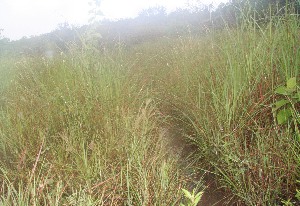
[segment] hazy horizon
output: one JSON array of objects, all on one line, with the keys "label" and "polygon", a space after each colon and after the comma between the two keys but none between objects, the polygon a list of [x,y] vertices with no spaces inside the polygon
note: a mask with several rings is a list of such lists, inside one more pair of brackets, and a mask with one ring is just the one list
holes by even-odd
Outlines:
[{"label": "hazy horizon", "polygon": [[[0,28],[5,30],[1,33],[3,36],[12,40],[17,40],[25,37],[34,36],[50,32],[56,29],[59,24],[67,22],[71,25],[79,26],[87,24],[90,17],[89,12],[92,8],[88,3],[92,1],[80,0],[73,1],[71,0],[2,0],[0,3]],[[114,20],[124,18],[131,18],[137,16],[139,12],[150,7],[159,6],[164,6],[168,11],[172,11],[178,8],[183,8],[188,5],[193,5],[197,2],[207,5],[213,3],[215,6],[222,2],[227,2],[227,0],[179,0],[175,1],[169,0],[154,0],[150,1],[144,0],[129,0],[125,1],[119,0],[103,0],[101,4],[101,10],[103,13],[103,18]]]}]

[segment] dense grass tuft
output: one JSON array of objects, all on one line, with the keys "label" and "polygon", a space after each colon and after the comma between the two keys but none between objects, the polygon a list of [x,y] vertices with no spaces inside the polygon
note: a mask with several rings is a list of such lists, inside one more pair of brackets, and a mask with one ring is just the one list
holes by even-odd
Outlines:
[{"label": "dense grass tuft", "polygon": [[167,119],[160,113],[154,100],[137,85],[132,82],[128,72],[130,68],[124,68],[119,63],[117,57],[102,56],[97,52],[97,59],[89,60],[85,53],[73,53],[68,56],[62,55],[54,60],[49,60],[38,58],[28,59],[22,63],[22,68],[15,81],[6,92],[1,115],[1,158],[2,194],[1,203],[7,205],[29,205],[36,204],[59,205],[65,204],[76,205],[118,205],[122,204],[135,205],[172,205],[179,201],[181,196],[179,188],[185,184],[178,166],[180,164],[178,155],[172,155],[167,146],[168,142],[163,124]]}]

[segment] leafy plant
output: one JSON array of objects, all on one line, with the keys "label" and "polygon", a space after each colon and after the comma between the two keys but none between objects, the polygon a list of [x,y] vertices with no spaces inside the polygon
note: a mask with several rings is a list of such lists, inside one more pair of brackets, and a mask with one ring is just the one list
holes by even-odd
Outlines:
[{"label": "leafy plant", "polygon": [[296,104],[300,102],[300,92],[297,85],[296,77],[294,77],[287,80],[286,86],[282,86],[278,87],[275,91],[275,93],[281,95],[282,97],[283,98],[274,103],[273,112],[276,116],[277,121],[279,125],[281,125],[291,121],[294,123],[296,134],[297,132],[298,138],[299,136],[299,132],[298,125],[300,120],[299,117],[299,113],[296,108]]},{"label": "leafy plant", "polygon": [[183,192],[186,199],[187,204],[186,205],[182,203],[181,202],[180,206],[197,206],[197,205],[200,201],[203,194],[203,191],[199,192],[196,195],[195,189],[194,189],[191,194],[188,190],[185,189],[182,189]]}]

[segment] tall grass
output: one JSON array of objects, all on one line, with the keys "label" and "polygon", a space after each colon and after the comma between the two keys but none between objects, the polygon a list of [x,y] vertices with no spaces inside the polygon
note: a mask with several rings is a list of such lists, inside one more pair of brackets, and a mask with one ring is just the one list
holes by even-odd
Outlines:
[{"label": "tall grass", "polygon": [[0,201],[2,205],[102,205],[177,205],[181,198],[180,189],[185,184],[179,166],[179,156],[168,149],[168,142],[163,124],[167,120],[160,113],[153,98],[132,81],[128,73],[130,67],[121,65],[119,57],[93,53],[93,57],[88,51],[76,49],[67,55],[63,54],[53,60],[38,58],[26,59],[15,81],[6,91],[1,114],[0,134],[1,150],[0,154],[1,166],[1,197]]},{"label": "tall grass", "polygon": [[158,60],[160,69],[165,76],[156,78],[160,83],[157,89],[161,91],[162,109],[175,118],[175,122],[185,129],[185,134],[198,147],[196,156],[201,163],[199,169],[208,168],[218,181],[220,186],[225,188],[232,193],[231,201],[235,201],[240,204],[253,205],[271,205],[278,204],[282,198],[294,198],[296,184],[296,180],[299,176],[299,143],[295,137],[295,133],[287,127],[277,125],[272,112],[272,104],[277,98],[274,92],[275,88],[291,77],[299,77],[299,26],[297,14],[286,14],[285,16],[275,17],[265,26],[260,26],[255,20],[245,21],[238,28],[219,31],[211,31],[204,37],[199,38],[189,37],[169,41],[168,46],[155,45],[160,51],[169,50],[156,55],[159,57],[163,56],[163,60]]},{"label": "tall grass", "polygon": [[[62,53],[52,60],[41,58],[26,58],[19,66],[15,80],[5,88],[1,102],[0,132],[1,204],[10,205],[178,205],[182,199],[181,188],[192,189],[198,184],[205,171],[223,189],[227,205],[277,205],[283,200],[294,199],[299,175],[299,143],[291,125],[278,125],[272,111],[272,105],[278,98],[273,91],[291,77],[299,77],[300,41],[298,15],[287,13],[285,15],[272,17],[263,25],[246,16],[237,28],[226,28],[222,30],[208,30],[206,35],[199,36],[188,35],[175,38],[163,38],[154,42],[148,42],[126,49],[120,46],[100,52],[94,47],[71,47],[67,54]],[[197,173],[195,185],[191,176]],[[184,141],[193,144],[186,147]]]},{"label": "tall grass", "polygon": [[8,58],[0,57],[0,92],[3,92],[8,85],[9,85],[15,74],[14,59],[12,58]]}]

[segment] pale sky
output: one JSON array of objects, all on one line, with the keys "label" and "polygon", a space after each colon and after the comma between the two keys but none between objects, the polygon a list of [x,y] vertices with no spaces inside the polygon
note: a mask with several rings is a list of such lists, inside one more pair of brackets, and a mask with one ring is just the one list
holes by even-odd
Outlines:
[{"label": "pale sky", "polygon": [[[5,29],[1,34],[13,40],[19,39],[24,36],[38,35],[40,34],[47,33],[55,29],[59,23],[67,22],[73,25],[82,25],[88,23],[90,6],[89,5],[90,0],[0,0],[0,29]],[[102,0],[101,9],[105,18],[114,19],[130,17],[134,17],[143,9],[159,5],[164,6],[170,11],[186,6],[188,2],[192,3],[198,0],[195,0]],[[216,5],[221,2],[226,2],[229,0],[199,0],[204,4],[209,4],[213,2]]]}]

